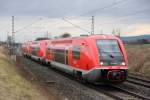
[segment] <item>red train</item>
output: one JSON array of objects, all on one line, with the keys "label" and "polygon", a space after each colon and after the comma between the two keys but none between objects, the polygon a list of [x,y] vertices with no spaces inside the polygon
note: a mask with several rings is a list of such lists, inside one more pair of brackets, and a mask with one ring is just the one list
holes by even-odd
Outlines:
[{"label": "red train", "polygon": [[[32,48],[30,54],[31,58],[36,59],[37,59],[42,62],[45,62],[51,65],[51,66],[71,74],[80,79],[86,80],[87,81],[96,83],[97,82],[122,82],[126,80],[128,72],[128,65],[127,56],[125,52],[125,49],[121,40],[117,37],[113,35],[92,35],[90,36],[85,36],[70,38],[66,38],[53,40],[35,41],[30,44],[31,48]],[[27,48],[26,44],[22,46],[26,48]],[[25,52],[24,48],[22,52]],[[27,53],[22,53],[25,54]]]},{"label": "red train", "polygon": [[31,48],[29,52],[30,52],[30,56],[31,58],[40,62],[45,62],[45,59],[44,59],[46,55],[46,50],[45,52],[46,49],[48,40],[43,40],[39,41],[36,41],[32,42],[31,46],[30,44],[30,48]]},{"label": "red train", "polygon": [[27,42],[22,45],[22,51],[24,52],[22,52],[24,56],[28,57],[29,59],[31,56],[31,47],[32,41],[28,41],[30,42]]}]

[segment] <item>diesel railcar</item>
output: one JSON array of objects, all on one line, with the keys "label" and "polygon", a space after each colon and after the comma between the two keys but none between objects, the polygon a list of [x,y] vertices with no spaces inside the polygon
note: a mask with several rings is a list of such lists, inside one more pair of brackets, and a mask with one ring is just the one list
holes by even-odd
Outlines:
[{"label": "diesel railcar", "polygon": [[128,71],[128,64],[127,57],[124,46],[121,40],[117,37],[113,35],[92,35],[90,36],[79,37],[71,38],[66,38],[62,39],[52,40],[48,43],[46,50],[46,61],[48,61],[52,66],[57,68],[61,70],[74,75],[74,76],[87,81],[94,82],[107,82],[122,82],[126,80]]}]

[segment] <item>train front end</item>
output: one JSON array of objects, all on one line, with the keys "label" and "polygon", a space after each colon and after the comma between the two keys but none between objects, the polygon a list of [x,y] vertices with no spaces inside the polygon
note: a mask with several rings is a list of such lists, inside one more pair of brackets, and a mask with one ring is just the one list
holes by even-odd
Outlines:
[{"label": "train front end", "polygon": [[86,79],[93,82],[101,82],[118,83],[123,82],[127,79],[128,71],[128,64],[127,57],[124,46],[122,42],[119,37],[113,36],[101,35],[103,36],[98,36],[91,40],[95,41],[92,43],[96,45],[93,47],[92,48],[92,55],[95,55],[91,60],[96,63],[95,64],[93,68],[92,68],[87,72],[85,74]]},{"label": "train front end", "polygon": [[127,56],[125,52],[125,50],[123,44],[119,38],[115,39],[104,39],[96,40],[96,43],[99,55],[99,63],[101,70],[101,76],[103,80],[111,82],[122,82],[126,80],[128,71],[128,65]]}]

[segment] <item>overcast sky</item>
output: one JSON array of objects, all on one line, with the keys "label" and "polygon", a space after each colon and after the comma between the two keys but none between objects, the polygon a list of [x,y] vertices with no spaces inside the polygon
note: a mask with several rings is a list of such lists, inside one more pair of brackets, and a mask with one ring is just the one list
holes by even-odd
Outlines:
[{"label": "overcast sky", "polygon": [[0,0],[0,39],[2,40],[6,40],[7,34],[11,34],[11,16],[15,16],[15,31],[19,31],[15,34],[16,41],[23,41],[32,40],[40,36],[45,36],[47,31],[49,32],[49,36],[55,36],[65,32],[68,32],[72,34],[72,35],[87,34],[87,32],[79,29],[66,22],[62,20],[62,18],[66,18],[74,24],[76,24],[80,26],[84,29],[88,31],[92,30],[91,29],[91,15],[95,16],[95,33],[97,34],[101,33],[106,34],[111,34],[113,29],[118,30],[120,30],[122,35],[124,36],[137,35],[150,34],[150,0]]}]

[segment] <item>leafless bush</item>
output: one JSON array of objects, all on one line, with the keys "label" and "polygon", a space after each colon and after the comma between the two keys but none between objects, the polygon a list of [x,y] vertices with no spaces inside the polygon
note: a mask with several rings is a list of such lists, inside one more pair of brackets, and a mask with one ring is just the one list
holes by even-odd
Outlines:
[{"label": "leafless bush", "polygon": [[150,45],[129,45],[127,46],[126,46],[128,58],[129,60],[129,67],[131,72],[133,72],[142,73],[147,75],[150,76]]}]

